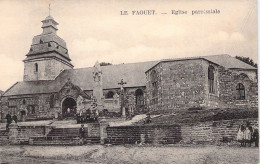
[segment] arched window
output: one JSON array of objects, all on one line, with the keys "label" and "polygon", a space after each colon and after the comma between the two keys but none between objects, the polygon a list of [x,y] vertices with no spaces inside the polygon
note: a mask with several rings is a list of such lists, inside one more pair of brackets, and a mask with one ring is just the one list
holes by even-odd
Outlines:
[{"label": "arched window", "polygon": [[137,105],[139,106],[144,105],[144,95],[142,89],[137,89],[135,92],[136,101],[136,105]]},{"label": "arched window", "polygon": [[157,73],[154,69],[151,73],[151,77],[152,89],[152,96],[155,97],[158,95],[158,80],[157,82],[158,78]]},{"label": "arched window", "polygon": [[214,67],[210,65],[208,68],[208,79],[209,89],[209,93],[214,93],[215,92],[214,87]]},{"label": "arched window", "polygon": [[110,91],[106,94],[105,98],[109,99],[107,98],[113,98],[114,94],[114,92]]},{"label": "arched window", "polygon": [[245,78],[249,78],[247,74],[243,73],[242,73],[238,75],[242,76],[241,77]]},{"label": "arched window", "polygon": [[236,88],[237,94],[237,99],[240,100],[244,100],[245,98],[245,88],[243,84],[242,83],[238,83],[240,84],[237,84]]},{"label": "arched window", "polygon": [[38,65],[39,64],[35,63],[35,72],[38,72]]}]

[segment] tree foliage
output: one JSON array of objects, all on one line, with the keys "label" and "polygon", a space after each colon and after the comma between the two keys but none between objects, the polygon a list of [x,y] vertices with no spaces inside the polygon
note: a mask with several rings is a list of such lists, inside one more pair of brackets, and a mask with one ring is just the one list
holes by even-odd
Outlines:
[{"label": "tree foliage", "polygon": [[235,56],[235,58],[240,60],[256,68],[257,68],[257,63],[256,63],[251,59],[248,57],[239,56]]},{"label": "tree foliage", "polygon": [[104,66],[113,65],[110,63],[106,62],[102,62],[101,61],[100,66]]}]

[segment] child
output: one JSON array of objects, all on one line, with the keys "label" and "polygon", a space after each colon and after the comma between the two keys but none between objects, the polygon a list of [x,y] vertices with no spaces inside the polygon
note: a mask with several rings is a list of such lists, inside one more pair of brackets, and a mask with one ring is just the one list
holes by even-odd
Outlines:
[{"label": "child", "polygon": [[241,143],[241,147],[244,146],[244,136],[243,129],[244,131],[243,125],[240,125],[237,135],[237,141]]}]

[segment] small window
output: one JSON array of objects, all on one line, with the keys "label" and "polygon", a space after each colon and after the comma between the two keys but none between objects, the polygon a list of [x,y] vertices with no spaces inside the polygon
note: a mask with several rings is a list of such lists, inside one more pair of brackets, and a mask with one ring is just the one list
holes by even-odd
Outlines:
[{"label": "small window", "polygon": [[34,49],[30,48],[30,52],[34,51],[32,50]]},{"label": "small window", "polygon": [[54,96],[53,93],[50,97],[50,108],[53,108],[54,106],[54,100],[55,102],[54,97]]},{"label": "small window", "polygon": [[43,42],[40,38],[40,44],[43,44]]},{"label": "small window", "polygon": [[35,72],[38,72],[38,65],[39,64],[35,63]]},{"label": "small window", "polygon": [[237,99],[240,100],[244,100],[245,98],[245,88],[243,84],[239,83],[239,85],[238,83],[236,87],[237,95]]},{"label": "small window", "polygon": [[158,80],[157,82],[158,77],[157,73],[154,69],[151,73],[151,77],[152,89],[152,97],[157,97],[158,93]]},{"label": "small window", "polygon": [[59,49],[59,46],[55,47],[58,49]]},{"label": "small window", "polygon": [[48,47],[51,47],[51,45],[52,44],[48,43]]},{"label": "small window", "polygon": [[113,98],[114,94],[114,92],[110,91],[106,94],[106,98],[108,99],[109,98]]},{"label": "small window", "polygon": [[22,103],[23,103],[24,106],[26,104],[26,100],[24,98]]},{"label": "small window", "polygon": [[214,93],[215,92],[214,87],[214,67],[210,65],[208,68],[208,79],[209,89],[209,93]]},{"label": "small window", "polygon": [[136,99],[136,105],[140,106],[144,105],[144,95],[142,89],[137,89],[135,93]]}]

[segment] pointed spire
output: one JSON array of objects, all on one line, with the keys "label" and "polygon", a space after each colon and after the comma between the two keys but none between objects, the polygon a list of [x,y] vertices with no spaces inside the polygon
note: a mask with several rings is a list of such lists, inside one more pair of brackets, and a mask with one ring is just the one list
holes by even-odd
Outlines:
[{"label": "pointed spire", "polygon": [[57,29],[58,30],[57,26],[58,24],[51,15],[50,13],[51,11],[51,4],[49,4],[49,16],[46,17],[45,20],[42,21],[43,25],[42,26],[43,30],[43,34],[56,33]]}]

